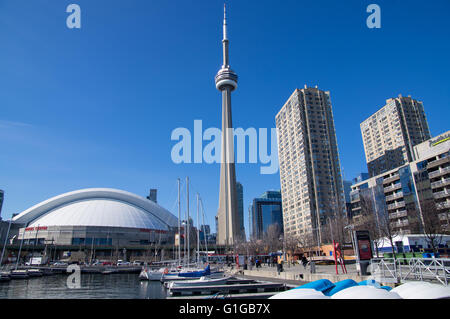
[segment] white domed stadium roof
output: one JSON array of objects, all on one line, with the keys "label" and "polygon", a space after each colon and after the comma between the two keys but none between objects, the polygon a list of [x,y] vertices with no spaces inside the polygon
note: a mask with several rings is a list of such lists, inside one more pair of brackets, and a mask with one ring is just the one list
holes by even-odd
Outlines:
[{"label": "white domed stadium roof", "polygon": [[147,199],[125,191],[103,188],[93,188],[80,190],[67,193],[54,197],[38,204],[30,208],[13,218],[14,222],[26,224],[28,227],[43,226],[90,226],[113,227],[136,228],[142,229],[165,230],[169,227],[176,227],[178,222],[176,217],[168,211],[155,203]]}]

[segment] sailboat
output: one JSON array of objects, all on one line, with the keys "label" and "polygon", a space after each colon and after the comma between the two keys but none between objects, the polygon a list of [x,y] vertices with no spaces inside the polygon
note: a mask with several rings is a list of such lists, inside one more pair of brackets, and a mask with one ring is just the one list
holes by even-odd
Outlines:
[{"label": "sailboat", "polygon": [[[165,276],[173,276],[173,278],[178,277],[179,273],[183,271],[186,272],[190,272],[191,269],[188,264],[189,258],[183,265],[181,255],[181,247],[180,242],[178,244],[178,265],[171,265],[171,267],[162,267],[158,269],[150,269],[144,265],[139,276],[140,280],[155,280],[160,281]],[[178,179],[178,229],[179,241],[181,236],[181,211],[180,188],[180,179]],[[186,179],[187,189],[187,203],[189,203],[189,178]],[[189,204],[187,204],[187,221],[189,221]],[[193,270],[199,271],[201,269],[195,268]],[[186,247],[186,242],[184,244]],[[189,246],[187,249],[189,250]]]}]

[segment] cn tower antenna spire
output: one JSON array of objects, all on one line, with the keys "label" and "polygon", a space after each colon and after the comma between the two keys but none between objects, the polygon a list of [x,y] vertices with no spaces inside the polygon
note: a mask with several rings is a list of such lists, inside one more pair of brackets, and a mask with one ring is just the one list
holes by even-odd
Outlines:
[{"label": "cn tower antenna spire", "polygon": [[224,13],[223,30],[223,40],[228,40],[227,35],[227,28],[226,11],[226,5],[224,2]]}]

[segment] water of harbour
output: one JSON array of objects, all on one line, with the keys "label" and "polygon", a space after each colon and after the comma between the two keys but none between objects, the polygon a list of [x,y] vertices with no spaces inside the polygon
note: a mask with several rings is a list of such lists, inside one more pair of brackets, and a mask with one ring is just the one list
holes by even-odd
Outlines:
[{"label": "water of harbour", "polygon": [[111,274],[107,275],[99,274],[81,274],[81,288],[77,289],[72,289],[67,286],[67,275],[59,274],[58,275],[46,276],[36,278],[12,280],[8,282],[0,282],[0,299],[18,299],[22,298],[29,299],[162,299],[166,298],[166,291],[162,284],[158,281],[140,281],[137,274]]}]

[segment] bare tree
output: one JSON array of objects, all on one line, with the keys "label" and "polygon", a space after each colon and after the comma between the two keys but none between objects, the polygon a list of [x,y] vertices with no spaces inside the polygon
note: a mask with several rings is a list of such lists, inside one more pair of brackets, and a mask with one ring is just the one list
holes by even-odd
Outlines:
[{"label": "bare tree", "polygon": [[271,252],[276,251],[282,248],[282,243],[280,240],[281,230],[278,224],[273,224],[268,226],[267,230],[263,236],[264,241],[266,245],[268,251],[266,252]]},{"label": "bare tree", "polygon": [[392,223],[386,208],[384,199],[377,203],[376,199],[377,193],[381,191],[375,187],[363,190],[360,193],[360,201],[361,213],[354,217],[355,230],[365,230],[369,231],[370,238],[372,238],[375,245],[376,255],[379,256],[379,246],[384,240],[388,240],[390,242],[392,254],[395,260],[395,246],[393,240],[400,232],[395,228],[395,224]]},{"label": "bare tree", "polygon": [[449,232],[448,224],[443,221],[440,216],[442,216],[442,211],[439,210],[435,203],[434,199],[429,199],[421,201],[421,212],[419,220],[421,220],[422,224],[422,233],[424,234],[427,241],[432,248],[433,252],[437,254],[439,246],[441,244],[443,235]]},{"label": "bare tree", "polygon": [[312,232],[304,232],[306,233],[302,233],[296,237],[298,241],[298,246],[304,254],[308,251],[308,255],[311,255],[311,253],[315,244],[315,240],[314,236]]},{"label": "bare tree", "polygon": [[287,253],[292,257],[297,251],[299,247],[300,243],[299,239],[296,237],[292,235],[284,235],[284,239],[283,237],[284,243],[284,247]]}]

